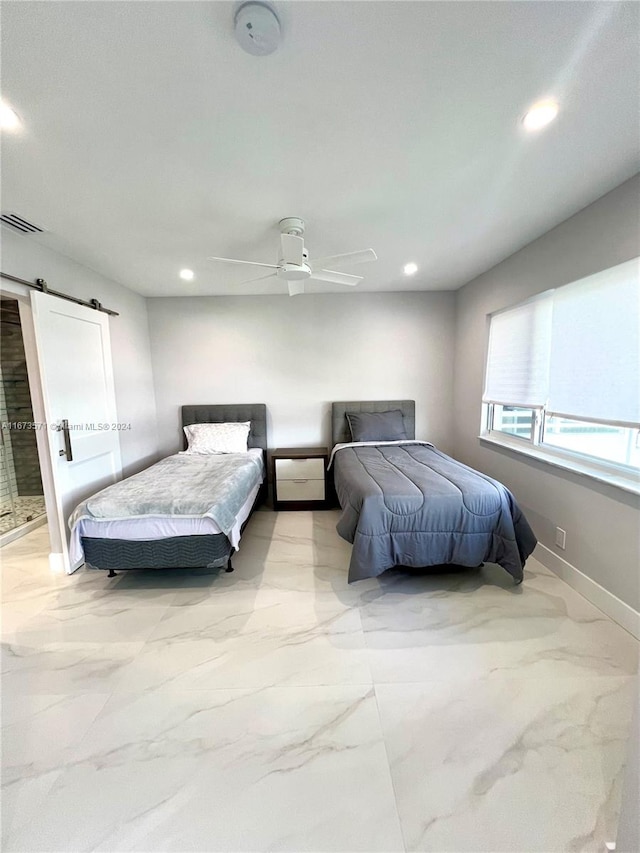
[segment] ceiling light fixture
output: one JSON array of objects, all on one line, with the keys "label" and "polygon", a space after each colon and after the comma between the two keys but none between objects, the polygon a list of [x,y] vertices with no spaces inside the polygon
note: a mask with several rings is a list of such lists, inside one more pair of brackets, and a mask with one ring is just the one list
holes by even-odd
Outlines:
[{"label": "ceiling light fixture", "polygon": [[193,270],[185,268],[181,270],[179,274],[181,279],[186,281],[190,281],[194,279],[194,274]]},{"label": "ceiling light fixture", "polygon": [[530,131],[535,131],[544,127],[552,121],[557,115],[559,110],[559,106],[556,101],[548,100],[533,105],[525,115],[522,120],[524,127]]},{"label": "ceiling light fixture", "polygon": [[403,269],[404,270],[404,274],[408,276],[413,275],[417,272],[418,268],[416,264],[412,262],[406,264]]},{"label": "ceiling light fixture", "polygon": [[17,113],[8,105],[3,100],[0,104],[0,127],[4,130],[15,130],[20,127],[21,122]]}]

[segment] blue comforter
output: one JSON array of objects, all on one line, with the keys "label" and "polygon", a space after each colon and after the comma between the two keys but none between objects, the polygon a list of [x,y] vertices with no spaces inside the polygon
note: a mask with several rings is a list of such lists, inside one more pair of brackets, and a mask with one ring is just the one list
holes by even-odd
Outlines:
[{"label": "blue comforter", "polygon": [[333,463],[335,485],[342,512],[337,528],[340,535],[353,544],[348,582],[378,575],[394,566],[420,567],[444,564],[477,566],[486,561],[497,563],[509,572],[518,583],[522,580],[524,563],[537,543],[535,536],[511,493],[500,483],[454,460],[427,443],[414,442],[405,444],[347,445],[336,451]]}]

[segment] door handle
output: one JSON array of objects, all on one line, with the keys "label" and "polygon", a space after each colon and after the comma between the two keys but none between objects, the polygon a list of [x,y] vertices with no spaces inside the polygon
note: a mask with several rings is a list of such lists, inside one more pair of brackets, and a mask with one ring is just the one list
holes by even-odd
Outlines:
[{"label": "door handle", "polygon": [[59,456],[66,456],[67,461],[69,462],[73,461],[73,457],[70,436],[69,423],[67,419],[62,419],[61,425],[58,429],[63,432],[64,450],[59,450]]}]

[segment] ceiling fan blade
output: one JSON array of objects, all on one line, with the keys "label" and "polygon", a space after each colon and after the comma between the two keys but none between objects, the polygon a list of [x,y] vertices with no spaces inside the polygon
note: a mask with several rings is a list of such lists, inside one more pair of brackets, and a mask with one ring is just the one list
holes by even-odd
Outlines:
[{"label": "ceiling fan blade", "polygon": [[311,280],[315,280],[350,286],[354,286],[364,279],[362,276],[357,276],[324,269],[313,273],[310,277]]},{"label": "ceiling fan blade", "polygon": [[281,234],[282,257],[285,263],[300,265],[304,262],[303,252],[304,246],[304,239],[295,235],[285,234]]},{"label": "ceiling fan blade", "polygon": [[207,258],[207,260],[220,261],[229,263],[259,266],[268,268],[277,269],[279,265],[275,264],[269,264],[233,259],[220,257],[216,257],[212,256]]},{"label": "ceiling fan blade", "polygon": [[371,249],[340,254],[312,260],[309,265],[313,271],[328,267],[339,266],[368,262],[377,260],[377,256],[373,249]]},{"label": "ceiling fan blade", "polygon": [[289,295],[293,296],[305,293],[304,281],[289,281],[288,284]]},{"label": "ceiling fan blade", "polygon": [[250,280],[246,280],[239,283],[241,285],[249,284],[254,282],[261,281],[271,278],[277,278],[277,273],[271,273],[266,275],[256,278]]}]

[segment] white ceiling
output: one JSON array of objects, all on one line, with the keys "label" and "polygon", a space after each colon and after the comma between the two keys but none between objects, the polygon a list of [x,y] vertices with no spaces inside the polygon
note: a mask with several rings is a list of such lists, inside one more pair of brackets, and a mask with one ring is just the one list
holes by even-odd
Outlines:
[{"label": "white ceiling", "polygon": [[[314,256],[374,247],[380,261],[350,271],[367,274],[360,291],[457,288],[638,172],[639,3],[631,2],[277,2],[285,33],[279,51],[267,57],[249,56],[234,41],[232,21],[236,4],[219,2],[18,2],[2,0],[2,95],[22,115],[24,130],[2,140],[2,211],[15,211],[50,230],[37,239],[147,296],[285,292],[283,282],[238,286],[261,271],[206,262],[210,254],[276,262],[279,218],[299,215],[307,220],[306,245]],[[533,101],[552,96],[561,103],[559,119],[536,136],[524,132],[519,119]],[[408,260],[419,264],[419,273],[409,280],[401,272]],[[194,269],[197,278],[188,284],[177,277],[182,266]]]}]

